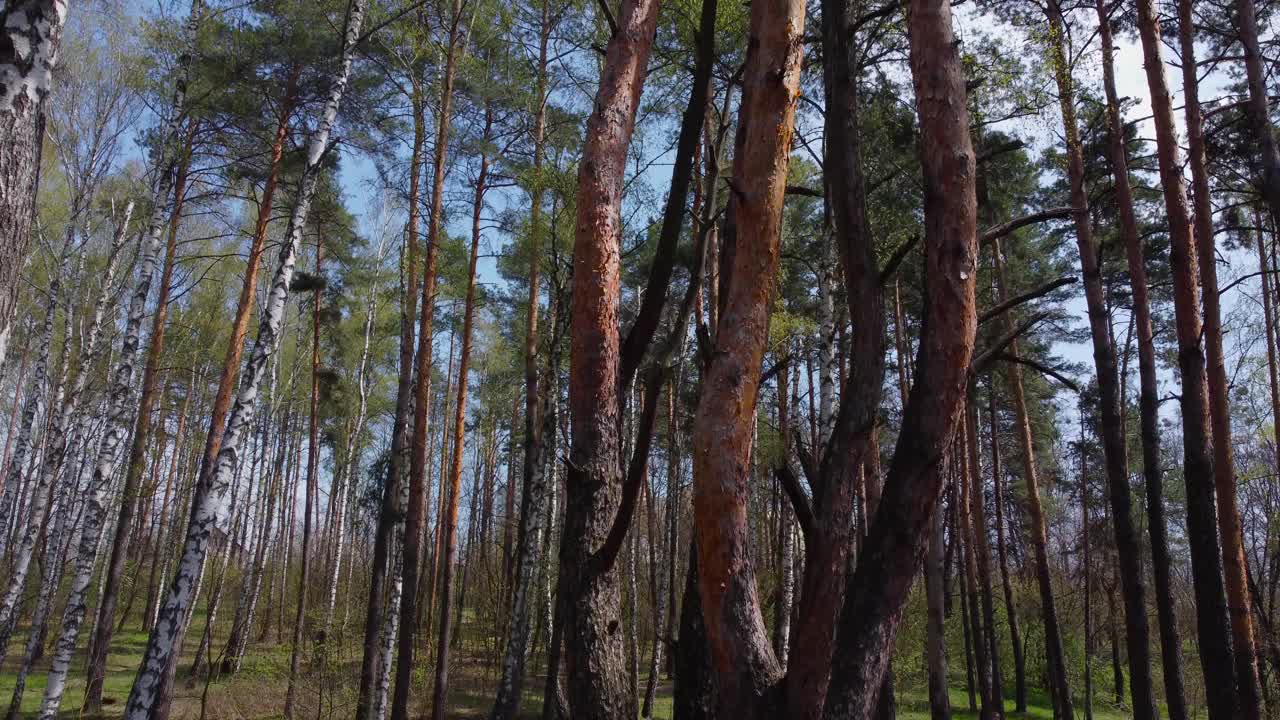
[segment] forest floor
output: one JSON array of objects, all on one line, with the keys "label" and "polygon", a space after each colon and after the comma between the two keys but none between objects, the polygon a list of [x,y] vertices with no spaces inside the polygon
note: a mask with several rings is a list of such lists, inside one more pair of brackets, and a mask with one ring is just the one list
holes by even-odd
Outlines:
[{"label": "forest floor", "polygon": [[[178,677],[172,720],[222,720],[247,719],[262,720],[281,717],[287,686],[290,650],[287,638],[284,643],[261,643],[253,645],[238,674],[209,682],[206,697],[204,680],[192,683],[188,672],[205,623],[197,616],[186,643]],[[298,686],[299,717],[343,719],[353,717],[360,659],[358,641],[349,637],[342,642],[342,655],[321,667],[314,664]],[[465,651],[458,653],[451,671],[450,718],[484,718],[488,712],[497,678],[494,666]],[[118,717],[122,712],[148,637],[137,628],[116,634],[110,657],[104,692],[105,717]],[[14,635],[8,656],[0,670],[0,709],[8,708],[26,636]],[[47,654],[28,678],[19,717],[35,717],[43,694],[49,658]],[[65,694],[61,718],[79,718],[84,689],[84,660],[82,651],[73,666],[73,674]],[[899,689],[899,717],[903,720],[927,720],[929,716],[927,694],[909,689]],[[421,663],[415,674],[417,717],[429,716],[429,663]],[[522,718],[538,718],[541,706],[542,678],[530,677],[521,712]],[[1028,714],[1009,713],[1007,717],[1052,720],[1048,697],[1033,690]],[[659,683],[654,717],[666,720],[672,716],[671,682]],[[967,693],[962,686],[951,689],[951,701],[955,718],[976,718],[978,714],[968,711]],[[1094,708],[1094,720],[1123,720],[1125,713],[1100,704]],[[219,632],[213,645],[219,649],[226,636]]]}]

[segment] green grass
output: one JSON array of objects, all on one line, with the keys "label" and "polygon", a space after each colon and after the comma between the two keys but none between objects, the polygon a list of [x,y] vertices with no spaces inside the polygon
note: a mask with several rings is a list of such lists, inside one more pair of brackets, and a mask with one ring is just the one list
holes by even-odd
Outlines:
[{"label": "green grass", "polygon": [[[1026,714],[1014,712],[1016,698],[1011,694],[1007,694],[1005,699],[1006,718],[1033,718],[1037,720],[1053,720],[1052,703],[1046,692],[1040,689],[1028,688],[1028,706]],[[898,692],[898,717],[902,720],[927,720],[931,717],[927,692],[911,690]],[[967,690],[963,687],[951,687],[948,691],[953,718],[979,718],[979,713],[969,709]],[[1095,697],[1093,712],[1094,720],[1126,720],[1130,715],[1100,701]],[[1082,715],[1083,707],[1080,698],[1076,698],[1076,712]]]},{"label": "green grass", "polygon": [[[238,674],[211,682],[205,716],[211,720],[239,718],[280,718],[287,684],[290,648],[287,641],[283,644],[253,644]],[[298,701],[304,717],[345,718],[353,715],[359,672],[359,642],[349,631],[347,638],[336,638],[338,651],[323,665],[313,663],[299,686]],[[490,709],[497,678],[496,667],[465,651],[455,653],[451,669],[450,718],[484,718]],[[104,690],[104,712],[108,718],[120,715],[147,641],[147,634],[135,628],[115,634]],[[189,667],[205,622],[198,616],[192,624],[176,683],[173,719],[199,718],[203,680],[190,687],[185,672]],[[74,663],[60,716],[64,718],[78,718],[84,691],[83,647]],[[899,717],[905,720],[927,720],[930,716],[926,691],[915,688],[898,688]],[[49,658],[48,653],[28,679],[19,717],[31,717],[37,712],[43,694]],[[9,657],[0,670],[0,712],[7,709],[25,636],[14,636]],[[1007,717],[1052,720],[1051,704],[1045,692],[1031,688],[1027,714],[1013,713],[1013,697],[1006,697]],[[415,669],[414,714],[428,715],[432,666],[423,659]],[[520,717],[538,718],[541,710],[543,678],[532,674],[526,681]],[[672,687],[670,681],[659,682],[653,717],[668,720],[673,716]],[[954,718],[977,718],[969,709],[966,688],[954,687],[949,691]],[[1122,720],[1128,714],[1100,701],[1094,703],[1095,720]],[[227,628],[221,628],[214,640],[215,652],[224,644]]]}]

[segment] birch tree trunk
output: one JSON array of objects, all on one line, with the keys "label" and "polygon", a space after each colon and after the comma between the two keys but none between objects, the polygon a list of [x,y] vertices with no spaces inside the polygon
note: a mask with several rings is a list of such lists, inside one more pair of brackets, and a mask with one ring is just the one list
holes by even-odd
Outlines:
[{"label": "birch tree trunk", "polygon": [[143,662],[131,691],[125,714],[129,720],[144,720],[152,712],[163,673],[184,629],[183,617],[191,606],[194,580],[204,563],[210,534],[224,512],[224,501],[240,452],[242,436],[252,421],[267,363],[276,348],[298,247],[321,172],[321,162],[329,147],[329,137],[347,84],[367,0],[353,0],[345,25],[342,58],[332,81],[318,128],[310,141],[298,199],[292,213],[258,334],[245,370],[213,473],[208,484],[198,484],[178,570],[149,639]]},{"label": "birch tree trunk", "polygon": [[0,550],[10,552],[7,531],[11,523],[16,526],[20,518],[21,498],[27,479],[27,454],[39,451],[39,447],[32,447],[32,435],[37,417],[42,414],[48,392],[48,372],[55,320],[62,293],[62,283],[70,268],[70,242],[64,245],[58,265],[50,280],[40,333],[36,341],[38,356],[35,362],[11,460],[6,473],[3,504],[0,508]]},{"label": "birch tree trunk", "polygon": [[[354,500],[360,464],[360,445],[366,419],[369,384],[368,369],[372,334],[377,305],[377,285],[371,287],[366,313],[362,348],[357,377],[359,399],[355,422],[350,436],[351,450],[343,473],[350,488],[350,496]],[[328,583],[329,590],[324,629],[326,637],[331,635],[340,577],[347,524],[346,517],[350,512],[350,503],[345,503],[339,512],[334,533],[334,555]],[[380,260],[385,256],[381,245],[376,255]]]},{"label": "birch tree trunk", "polygon": [[[107,304],[111,296],[109,286],[114,280],[118,255],[126,239],[133,206],[131,202],[126,207],[113,239],[111,258],[108,265],[103,287],[95,306],[94,317],[88,335],[86,357],[81,364],[73,391],[76,396],[82,391],[87,379],[86,374],[91,364]],[[93,505],[92,480],[89,497],[75,559],[76,570],[67,606],[69,611],[78,603],[83,613],[83,591],[90,581],[97,548],[97,536],[92,534],[94,520],[101,524],[101,509]],[[69,662],[69,656],[64,660],[62,650],[62,639],[68,632],[66,614],[64,614],[63,627],[60,635],[46,692],[60,693],[60,683],[65,682],[66,666]],[[148,270],[148,261],[154,266],[154,256],[148,257],[142,257],[144,276]],[[15,702],[20,702],[20,690],[15,686]],[[57,576],[45,579],[46,583],[52,581],[56,586]],[[125,349],[129,343],[129,335],[125,336]],[[127,361],[122,350],[121,361]],[[80,555],[89,555],[86,561]]]},{"label": "birch tree trunk", "polygon": [[[161,273],[156,310],[152,319],[151,336],[142,377],[142,384],[118,515],[117,532],[113,540],[97,611],[86,672],[87,689],[84,706],[91,712],[100,712],[106,661],[113,635],[115,610],[127,556],[130,537],[128,533],[139,498],[139,489],[145,465],[145,456],[149,443],[151,416],[160,361],[164,353],[164,343],[169,297],[177,247],[177,235],[182,213],[196,130],[194,123],[187,135],[185,151],[179,165],[174,186],[174,202],[164,263]],[[129,383],[134,371],[131,363]],[[128,417],[121,417],[120,422],[126,422]],[[90,532],[101,533],[100,527]],[[107,477],[114,474],[114,465]]]},{"label": "birch tree trunk", "polygon": [[49,94],[68,8],[67,0],[15,0],[0,7],[0,27],[5,35],[0,45],[0,206],[0,365],[5,361],[19,292],[19,278],[24,267],[34,219],[44,132],[43,102]]},{"label": "birch tree trunk", "polygon": [[283,482],[284,472],[283,465],[288,449],[287,433],[291,418],[286,414],[280,424],[274,463],[270,477],[264,514],[262,531],[237,609],[226,648],[223,653],[221,672],[226,675],[238,672],[248,645],[265,569],[266,550],[271,535],[277,497],[280,493],[278,487]]},{"label": "birch tree trunk", "polygon": [[[80,431],[73,425],[77,420],[80,403],[95,359],[100,332],[110,296],[120,250],[124,244],[132,210],[130,202],[113,238],[108,265],[90,325],[85,332],[83,356],[73,379],[69,383],[66,376],[70,366],[70,348],[73,332],[70,306],[63,312],[68,325],[64,333],[62,377],[53,403],[58,409],[46,430],[47,440],[28,510],[24,531],[18,545],[10,550],[13,560],[6,592],[0,602],[0,661],[6,656],[9,642],[16,623],[35,545],[46,528],[49,506],[55,496],[54,487],[61,475],[71,441]],[[68,226],[67,249],[71,246],[75,226]]]}]

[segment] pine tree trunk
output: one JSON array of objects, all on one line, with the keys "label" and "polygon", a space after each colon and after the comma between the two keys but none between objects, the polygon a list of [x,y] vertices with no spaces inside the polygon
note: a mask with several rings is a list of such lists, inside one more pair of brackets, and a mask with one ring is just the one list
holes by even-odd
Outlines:
[{"label": "pine tree trunk", "polygon": [[[1056,601],[1052,586],[1048,549],[1048,528],[1039,491],[1039,472],[1024,388],[1016,340],[1009,344],[1007,351],[1015,359],[1006,365],[1006,388],[1012,399],[1023,467],[1023,478],[1026,490],[1030,526],[1029,531],[1035,555],[1036,574],[1046,636],[1046,648],[1056,706],[1066,715],[1070,715],[1071,694]],[[991,245],[999,302],[1006,303],[1011,299],[1000,242],[997,238]],[[1002,316],[1005,332],[1013,332],[1014,326],[1012,314],[1006,313]],[[1145,610],[1141,622],[1145,628]]]},{"label": "pine tree trunk", "polygon": [[1262,291],[1262,301],[1264,312],[1268,370],[1273,429],[1274,471],[1280,473],[1280,368],[1277,367],[1275,330],[1276,312],[1272,302],[1271,274],[1261,220],[1256,208],[1254,212],[1255,231]]},{"label": "pine tree trunk", "polygon": [[575,718],[616,718],[626,713],[619,582],[612,558],[598,556],[621,502],[620,381],[621,350],[619,333],[620,211],[628,153],[660,4],[657,0],[624,0],[616,29],[608,44],[593,112],[587,122],[586,139],[579,164],[573,258],[569,406],[572,429],[566,481],[566,502],[559,575],[568,683],[569,706]]},{"label": "pine tree trunk", "polygon": [[[748,58],[744,67],[739,131],[735,141],[732,212],[737,230],[732,257],[722,257],[722,275],[728,267],[734,277],[725,284],[712,362],[707,366],[693,425],[694,509],[698,556],[698,592],[717,690],[717,715],[744,719],[771,716],[779,712],[781,670],[765,630],[750,552],[751,534],[748,522],[748,487],[759,376],[765,347],[774,276],[779,262],[781,216],[799,80],[805,7],[795,0],[772,0],[753,4],[750,17]],[[802,590],[801,603],[810,596]]]},{"label": "pine tree trunk", "polygon": [[[409,167],[408,220],[406,227],[407,268],[402,256],[402,298],[400,320],[400,339],[397,389],[387,478],[383,488],[374,541],[364,632],[361,669],[356,714],[356,720],[370,720],[383,717],[385,707],[375,713],[376,700],[380,675],[383,629],[385,624],[383,614],[390,607],[384,595],[387,583],[389,559],[393,551],[394,537],[403,521],[405,506],[401,503],[405,455],[408,448],[408,423],[412,402],[414,347],[414,324],[417,312],[418,234],[418,212],[422,155],[425,138],[425,104],[417,72],[420,61],[414,63],[411,97],[414,131]],[[399,612],[398,597],[394,611]]]},{"label": "pine tree trunk", "polygon": [[[453,421],[453,452],[449,486],[450,495],[447,504],[441,504],[447,511],[442,523],[443,542],[440,623],[432,701],[432,717],[438,720],[445,720],[448,688],[452,625],[450,611],[452,578],[457,549],[456,542],[459,497],[463,462],[465,423],[477,277],[477,268],[488,167],[488,155],[482,153],[475,188],[472,223],[472,237],[457,384],[457,392]],[[494,119],[492,107],[486,105],[483,137],[486,142],[489,138]],[[460,610],[463,604],[461,593],[457,603]],[[473,512],[470,525],[476,525]],[[466,582],[464,573],[463,588]]]},{"label": "pine tree trunk", "polygon": [[[1049,53],[1052,59],[1066,139],[1070,196],[1085,289],[1095,366],[1100,394],[1100,408],[1105,465],[1111,503],[1114,534],[1125,605],[1126,635],[1129,657],[1134,717],[1138,720],[1153,720],[1156,716],[1152,684],[1145,583],[1140,560],[1139,539],[1132,520],[1131,497],[1127,469],[1127,453],[1115,349],[1110,332],[1110,318],[1103,289],[1098,249],[1092,230],[1082,148],[1075,111],[1074,83],[1066,55],[1064,21],[1058,0],[1051,0],[1047,9],[1050,39]],[[1068,694],[1063,700],[1069,709],[1070,698]]]},{"label": "pine tree trunk", "polygon": [[1109,151],[1121,232],[1125,243],[1134,315],[1134,329],[1138,342],[1140,386],[1139,403],[1147,509],[1157,610],[1162,651],[1161,655],[1166,701],[1171,720],[1184,720],[1188,717],[1183,679],[1181,639],[1174,610],[1170,574],[1170,562],[1163,496],[1163,469],[1160,446],[1158,383],[1148,285],[1142,246],[1135,213],[1118,95],[1115,87],[1112,31],[1104,0],[1098,0],[1099,25],[1103,52],[1104,85],[1107,102],[1108,129],[1110,134]]},{"label": "pine tree trunk", "polygon": [[1216,245],[1202,114],[1199,99],[1199,83],[1191,0],[1178,0],[1179,42],[1183,72],[1184,110],[1188,139],[1188,158],[1191,171],[1194,232],[1203,305],[1203,334],[1206,352],[1207,382],[1212,438],[1214,480],[1218,504],[1218,528],[1222,550],[1224,579],[1233,644],[1237,690],[1237,711],[1244,720],[1258,720],[1262,717],[1261,697],[1251,605],[1248,589],[1248,573],[1236,486],[1237,481],[1233,445],[1229,387],[1224,357],[1221,302],[1217,274]]},{"label": "pine tree trunk", "polygon": [[234,468],[238,463],[242,435],[252,421],[267,363],[276,348],[298,247],[321,171],[321,162],[329,147],[329,137],[347,82],[365,8],[364,0],[355,0],[349,11],[345,28],[341,62],[333,78],[320,123],[310,142],[298,199],[293,210],[282,247],[279,267],[274,276],[259,331],[231,413],[215,467],[207,483],[197,483],[190,521],[177,574],[150,637],[141,668],[131,691],[125,714],[129,720],[144,720],[152,711],[165,668],[169,663],[184,629],[184,618],[192,603],[192,581],[204,563],[210,534],[222,515],[224,501]]},{"label": "pine tree trunk", "polygon": [[673,719],[678,720],[711,720],[717,717],[716,711],[717,695],[715,675],[697,583],[699,575],[696,533],[690,548],[680,618],[679,639],[675,649],[674,676]]},{"label": "pine tree trunk", "polygon": [[462,48],[461,22],[462,6],[460,0],[455,0],[452,12],[445,69],[441,80],[439,117],[433,162],[432,198],[428,223],[428,245],[422,287],[419,339],[415,365],[417,377],[414,389],[414,420],[410,454],[409,487],[404,554],[403,583],[409,590],[401,599],[401,631],[398,641],[396,678],[391,707],[391,720],[406,720],[418,621],[417,589],[423,552],[423,532],[426,510],[426,445],[428,433],[431,370],[433,366],[433,329],[438,250],[442,240],[443,197],[456,68]]},{"label": "pine tree trunk", "polygon": [[1277,146],[1271,121],[1270,106],[1264,59],[1259,41],[1255,4],[1254,0],[1235,0],[1235,20],[1243,50],[1244,62],[1249,96],[1245,108],[1257,146],[1256,152],[1261,190],[1274,222],[1280,225],[1280,150]]},{"label": "pine tree trunk", "polygon": [[1197,281],[1196,257],[1170,95],[1164,73],[1158,17],[1152,0],[1138,0],[1139,26],[1152,101],[1161,182],[1171,235],[1170,263],[1173,277],[1179,368],[1182,382],[1181,405],[1188,534],[1195,591],[1201,664],[1204,676],[1209,717],[1214,720],[1236,717],[1236,683],[1218,537],[1211,433]]},{"label": "pine tree trunk", "polygon": [[921,336],[915,383],[903,417],[902,430],[883,486],[884,490],[852,574],[836,634],[836,649],[823,717],[865,720],[873,715],[884,683],[899,620],[927,542],[943,481],[943,456],[956,431],[976,332],[976,226],[975,161],[969,130],[961,63],[952,28],[950,4],[941,0],[912,0],[909,11],[910,62],[920,120],[925,188],[925,271],[929,282],[923,305],[927,324]]},{"label": "pine tree trunk", "polygon": [[959,528],[964,546],[963,561],[964,565],[963,590],[966,597],[966,619],[971,631],[971,642],[974,658],[976,686],[980,707],[980,718],[991,718],[996,716],[996,701],[994,694],[988,629],[984,623],[978,578],[977,545],[977,528],[973,519],[974,494],[970,488],[974,482],[975,468],[970,461],[967,431],[963,440],[957,438],[955,448],[957,506]]},{"label": "pine tree trunk", "polygon": [[1004,476],[999,443],[999,423],[995,405],[995,392],[989,393],[992,470],[994,485],[995,529],[997,541],[997,553],[1007,621],[1009,627],[1015,670],[1015,712],[1022,713],[1027,712],[1027,695],[1026,672],[1022,635],[1008,562],[1008,555],[1005,538],[1004,505],[1005,501],[1003,488]]}]

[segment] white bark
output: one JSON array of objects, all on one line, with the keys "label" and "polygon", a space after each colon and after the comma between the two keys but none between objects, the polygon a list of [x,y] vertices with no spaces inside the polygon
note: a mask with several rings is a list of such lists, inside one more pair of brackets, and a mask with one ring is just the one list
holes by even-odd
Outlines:
[{"label": "white bark", "polygon": [[[120,450],[129,432],[127,425],[133,410],[130,400],[147,298],[155,275],[172,183],[173,152],[168,146],[177,136],[178,122],[185,95],[185,78],[175,94],[174,110],[166,125],[165,143],[160,151],[152,197],[153,208],[146,231],[141,237],[140,262],[141,267],[130,301],[121,352],[114,368],[107,425],[98,447],[82,532],[76,555],[75,572],[41,712],[41,718],[55,717],[65,685],[71,657],[85,613],[84,598],[91,580],[96,552],[106,516],[109,487],[119,461]],[[189,22],[186,57],[190,58],[198,12],[198,3]]]},{"label": "white bark", "polygon": [[[331,630],[335,611],[342,561],[346,527],[347,503],[343,500],[348,494],[353,498],[359,466],[359,448],[366,418],[368,391],[368,365],[372,332],[376,310],[377,287],[375,283],[370,289],[370,296],[365,317],[363,346],[357,377],[359,400],[354,427],[349,440],[350,451],[343,474],[346,483],[350,485],[350,489],[335,502],[337,515],[332,541],[334,557],[330,574],[328,600],[324,626],[325,637],[329,637]],[[378,255],[380,261],[382,256],[381,248]]]},{"label": "white bark", "polygon": [[236,613],[227,647],[223,654],[224,672],[234,673],[239,671],[249,640],[260,594],[265,567],[265,555],[271,534],[276,499],[280,492],[279,487],[284,475],[283,467],[288,445],[285,435],[287,431],[287,416],[278,432],[276,457],[266,490],[267,498],[261,523],[261,533],[254,549],[254,557]]},{"label": "white bark", "polygon": [[[95,302],[91,323],[84,333],[84,353],[73,380],[69,385],[63,380],[56,396],[60,408],[48,430],[50,443],[46,450],[31,502],[25,529],[17,547],[12,549],[13,565],[7,590],[0,602],[0,661],[6,655],[38,536],[45,523],[52,486],[59,474],[67,454],[68,442],[80,431],[72,428],[96,353],[103,320],[110,297],[120,251],[123,246],[132,209],[130,203],[114,238],[102,286]],[[69,309],[63,355],[64,377],[70,364],[69,352],[71,333]]]},{"label": "white bark", "polygon": [[[17,520],[21,487],[24,480],[28,456],[32,448],[32,434],[36,419],[41,413],[47,392],[50,351],[53,339],[54,323],[62,287],[61,280],[67,269],[71,255],[64,250],[60,266],[51,279],[44,311],[44,317],[37,347],[38,355],[32,372],[32,376],[22,413],[14,450],[5,480],[3,504],[0,508],[0,530],[8,528],[10,519]],[[0,550],[6,550],[8,532],[0,536]]]},{"label": "white bark", "polygon": [[[388,706],[388,698],[391,685],[393,653],[398,635],[400,614],[399,609],[403,587],[403,552],[397,548],[391,579],[391,586],[382,631],[378,670],[373,713],[374,720],[385,720]],[[404,523],[397,525],[396,547],[402,546],[404,537]],[[405,489],[407,494],[407,483],[400,483]]]},{"label": "white bark", "polygon": [[41,105],[49,91],[67,10],[66,0],[9,0],[0,7],[0,103],[0,363],[6,358],[10,335],[10,328],[17,306],[20,274],[25,263],[31,235],[34,212],[34,191],[39,175],[44,126]]},{"label": "white bark", "polygon": [[834,274],[833,240],[828,234],[823,240],[818,278],[818,319],[819,408],[817,447],[813,448],[814,462],[820,462],[834,423],[836,378],[839,373],[834,350],[837,334],[834,301]]},{"label": "white bark", "polygon": [[321,172],[320,162],[329,146],[329,137],[347,84],[367,0],[355,0],[351,7],[345,31],[342,59],[333,79],[320,123],[310,142],[308,161],[301,180],[299,197],[294,207],[282,247],[279,266],[272,281],[256,340],[241,379],[240,387],[228,421],[223,443],[207,486],[198,484],[178,569],[149,640],[141,668],[133,686],[125,711],[127,720],[145,720],[152,712],[165,671],[184,629],[183,618],[192,605],[193,580],[204,563],[211,532],[224,512],[225,499],[241,450],[240,445],[255,413],[259,391],[270,358],[276,348],[298,249]]},{"label": "white bark", "polygon": [[0,60],[0,113],[20,115],[29,111],[48,94],[57,58],[59,41],[68,10],[66,0],[25,0],[5,9],[3,29],[13,53]]}]

